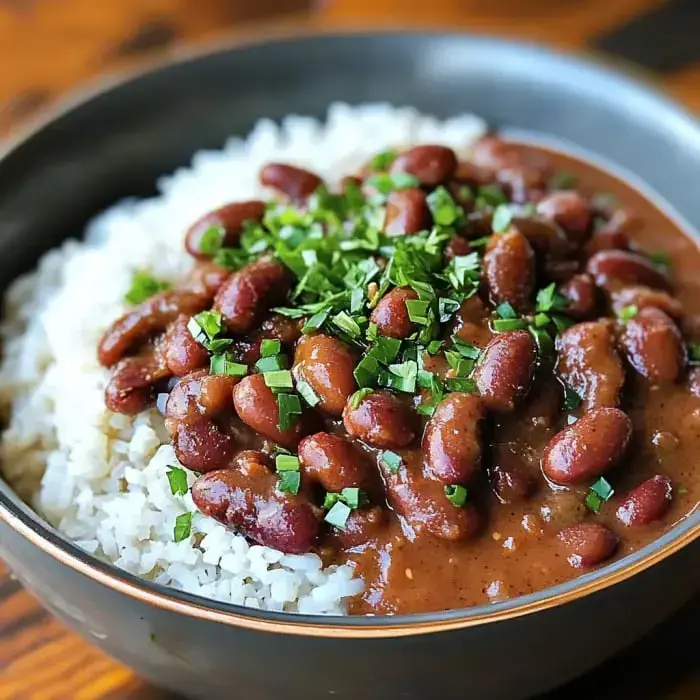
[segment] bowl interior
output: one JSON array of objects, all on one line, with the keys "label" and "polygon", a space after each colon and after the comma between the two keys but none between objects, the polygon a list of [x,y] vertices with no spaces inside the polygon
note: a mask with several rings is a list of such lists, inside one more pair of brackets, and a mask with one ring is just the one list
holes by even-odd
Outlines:
[{"label": "bowl interior", "polygon": [[[700,204],[695,177],[700,170],[700,127],[691,117],[652,88],[599,65],[527,45],[459,35],[411,33],[319,36],[288,39],[205,52],[82,97],[9,147],[0,163],[0,288],[34,264],[39,255],[68,237],[79,236],[89,217],[123,197],[150,195],[159,176],[187,163],[196,149],[221,147],[228,136],[246,134],[260,116],[278,119],[289,113],[323,116],[330,102],[387,101],[397,105],[411,105],[441,118],[467,111],[482,115],[494,128],[505,127],[546,135],[564,145],[596,155],[648,185],[692,235],[700,223]],[[603,570],[555,588],[492,607],[433,614],[419,617],[461,617],[508,609],[563,592],[622,568],[673,541],[700,523],[700,513],[695,513],[658,542]],[[45,535],[55,544],[60,542],[0,482],[0,500],[35,531]],[[252,611],[212,602],[210,606],[271,618],[289,615]],[[377,624],[378,618],[345,620],[344,625]],[[90,560],[71,545],[60,543],[61,547]],[[168,592],[184,600],[198,600],[191,595]],[[144,582],[145,587],[164,592],[162,588]]]}]

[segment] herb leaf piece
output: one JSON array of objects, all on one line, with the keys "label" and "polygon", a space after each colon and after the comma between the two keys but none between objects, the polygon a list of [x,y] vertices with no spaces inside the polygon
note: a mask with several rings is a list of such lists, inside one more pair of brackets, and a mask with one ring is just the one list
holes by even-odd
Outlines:
[{"label": "herb leaf piece", "polygon": [[172,494],[175,495],[184,495],[187,493],[188,489],[186,472],[182,468],[175,466],[170,466],[167,476]]},{"label": "herb leaf piece", "polygon": [[179,542],[189,538],[191,531],[192,512],[187,512],[177,516],[175,520],[174,533],[174,541]]}]

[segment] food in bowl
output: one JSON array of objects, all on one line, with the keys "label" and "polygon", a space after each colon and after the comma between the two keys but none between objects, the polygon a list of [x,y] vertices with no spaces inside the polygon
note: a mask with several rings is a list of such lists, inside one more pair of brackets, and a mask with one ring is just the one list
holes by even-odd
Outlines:
[{"label": "food in bowl", "polygon": [[700,345],[699,304],[693,276],[700,266],[696,245],[642,194],[603,171],[560,153],[487,135],[482,121],[468,115],[441,123],[409,110],[336,106],[325,125],[294,117],[280,129],[264,121],[246,142],[233,142],[221,153],[199,154],[192,169],[163,182],[161,197],[118,205],[91,224],[85,244],[71,243],[44,258],[37,273],[18,282],[10,292],[2,382],[13,408],[3,443],[5,474],[58,528],[85,549],[134,573],[202,595],[266,609],[322,613],[391,614],[455,608],[511,598],[558,583],[646,545],[698,506],[700,483],[692,462],[700,449]]}]

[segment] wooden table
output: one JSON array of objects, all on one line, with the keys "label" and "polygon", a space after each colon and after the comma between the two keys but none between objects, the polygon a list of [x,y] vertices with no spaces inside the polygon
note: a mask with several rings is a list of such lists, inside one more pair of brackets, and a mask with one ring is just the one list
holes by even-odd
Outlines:
[{"label": "wooden table", "polygon": [[[13,126],[79,82],[152,53],[165,52],[181,43],[245,29],[246,22],[282,12],[293,12],[312,25],[325,27],[418,26],[445,27],[535,39],[564,48],[581,47],[593,36],[657,4],[659,0],[431,0],[422,3],[409,0],[326,0],[320,3],[301,0],[79,0],[0,0],[0,134],[9,132]],[[0,700],[73,700],[110,699],[172,700],[173,696],[144,684],[126,669],[69,632],[27,594],[0,563]],[[694,603],[630,650],[574,684],[540,700],[698,700],[700,696],[700,663],[699,658],[700,601]],[[694,110],[700,112],[700,62],[664,79],[669,90]]]}]

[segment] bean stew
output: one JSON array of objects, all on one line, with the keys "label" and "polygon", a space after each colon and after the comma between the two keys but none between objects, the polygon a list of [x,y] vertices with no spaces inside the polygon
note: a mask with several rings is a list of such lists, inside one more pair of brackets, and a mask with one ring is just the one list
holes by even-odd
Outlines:
[{"label": "bean stew", "polygon": [[196,262],[186,285],[172,289],[144,274],[137,275],[128,297],[134,307],[107,330],[97,349],[100,362],[112,370],[104,398],[110,410],[132,415],[155,405],[161,412],[181,466],[198,473],[190,494],[198,510],[256,542],[289,553],[317,552],[327,564],[353,562],[366,587],[350,604],[351,614],[396,614],[455,608],[508,599],[557,584],[644,546],[698,506],[700,494],[700,308],[700,255],[694,242],[637,190],[603,171],[567,155],[489,135],[464,157],[443,146],[421,145],[399,153],[384,152],[331,188],[313,173],[282,163],[268,163],[259,174],[271,201],[232,202],[190,224],[183,243]]}]

